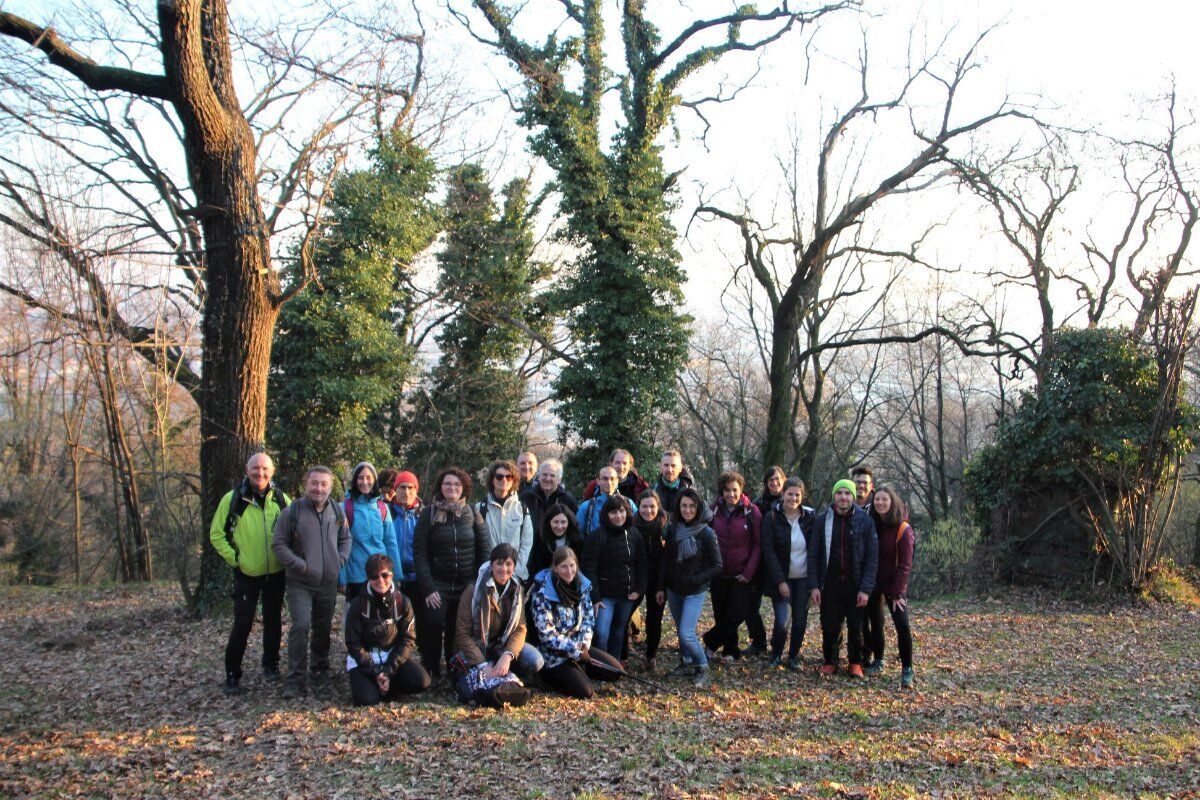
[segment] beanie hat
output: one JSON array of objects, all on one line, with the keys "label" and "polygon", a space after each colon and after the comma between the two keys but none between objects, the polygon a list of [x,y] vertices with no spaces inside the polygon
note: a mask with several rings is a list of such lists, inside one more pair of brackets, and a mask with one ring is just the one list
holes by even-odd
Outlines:
[{"label": "beanie hat", "polygon": [[852,495],[856,493],[856,486],[850,479],[841,479],[834,484],[832,490],[831,497],[835,497],[838,490],[841,489],[846,489],[850,491]]},{"label": "beanie hat", "polygon": [[415,489],[419,490],[419,482],[417,477],[413,472],[405,470],[406,471],[400,471],[393,482],[393,487],[397,487],[403,483],[409,483],[413,485]]}]

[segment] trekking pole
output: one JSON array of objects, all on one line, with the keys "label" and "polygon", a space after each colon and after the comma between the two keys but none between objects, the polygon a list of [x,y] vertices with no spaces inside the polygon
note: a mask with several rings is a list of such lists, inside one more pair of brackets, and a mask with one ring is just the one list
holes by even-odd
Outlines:
[{"label": "trekking pole", "polygon": [[587,663],[602,670],[621,675],[634,681],[648,686],[658,691],[668,693],[678,697],[683,697],[683,695],[677,691],[645,678],[634,675],[621,668],[612,666],[604,662],[594,658]]}]

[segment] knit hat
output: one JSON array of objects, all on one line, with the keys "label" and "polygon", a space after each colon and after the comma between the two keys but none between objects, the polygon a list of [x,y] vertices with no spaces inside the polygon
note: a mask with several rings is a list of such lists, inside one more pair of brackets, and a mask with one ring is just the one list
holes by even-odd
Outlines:
[{"label": "knit hat", "polygon": [[410,471],[405,470],[398,473],[393,483],[394,488],[399,487],[400,484],[404,483],[408,483],[412,484],[415,490],[419,490],[419,482],[417,476]]},{"label": "knit hat", "polygon": [[846,489],[850,491],[853,496],[856,492],[856,485],[850,479],[843,479],[838,481],[833,485],[831,497],[836,497],[836,494],[839,489]]}]

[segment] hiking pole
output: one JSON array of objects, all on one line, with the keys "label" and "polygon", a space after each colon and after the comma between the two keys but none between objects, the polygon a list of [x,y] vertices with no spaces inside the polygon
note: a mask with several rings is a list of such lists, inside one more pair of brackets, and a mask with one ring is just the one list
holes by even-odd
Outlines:
[{"label": "hiking pole", "polygon": [[593,659],[586,663],[597,667],[602,670],[621,675],[634,681],[641,683],[661,692],[665,692],[680,697],[684,697],[679,692],[645,678],[634,675],[621,668],[612,666],[604,662],[597,659]]}]

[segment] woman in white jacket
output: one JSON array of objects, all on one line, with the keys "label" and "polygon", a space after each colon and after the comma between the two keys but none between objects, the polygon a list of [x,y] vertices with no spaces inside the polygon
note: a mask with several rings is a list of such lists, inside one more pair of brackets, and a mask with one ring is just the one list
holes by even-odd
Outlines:
[{"label": "woman in white jacket", "polygon": [[520,502],[516,488],[518,470],[512,461],[502,460],[494,463],[488,471],[486,500],[479,502],[478,510],[486,525],[491,549],[500,544],[510,544],[517,552],[517,565],[516,576],[523,584],[528,581],[527,565],[534,538],[533,525],[526,506]]}]

